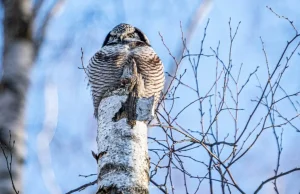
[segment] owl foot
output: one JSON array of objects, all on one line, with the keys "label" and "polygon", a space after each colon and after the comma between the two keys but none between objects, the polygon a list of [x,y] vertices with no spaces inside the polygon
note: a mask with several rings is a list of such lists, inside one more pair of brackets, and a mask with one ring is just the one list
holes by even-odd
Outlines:
[{"label": "owl foot", "polygon": [[131,78],[124,78],[120,80],[120,82],[121,86],[125,86],[129,84],[131,82],[130,79]]}]

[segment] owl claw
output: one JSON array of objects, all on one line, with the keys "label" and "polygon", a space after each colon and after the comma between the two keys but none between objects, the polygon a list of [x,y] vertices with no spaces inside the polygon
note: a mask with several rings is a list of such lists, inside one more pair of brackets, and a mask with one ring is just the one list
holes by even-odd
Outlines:
[{"label": "owl claw", "polygon": [[125,86],[129,83],[130,83],[129,79],[125,79],[127,78],[123,79],[120,80],[121,86]]}]

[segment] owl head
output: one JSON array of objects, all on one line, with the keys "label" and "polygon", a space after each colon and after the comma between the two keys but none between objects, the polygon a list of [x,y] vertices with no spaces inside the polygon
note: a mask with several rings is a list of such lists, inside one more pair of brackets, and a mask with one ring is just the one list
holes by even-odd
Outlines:
[{"label": "owl head", "polygon": [[144,33],[139,29],[135,27],[128,24],[122,23],[115,27],[109,32],[104,41],[102,46],[103,46],[114,43],[131,42],[136,41],[143,42],[150,46],[150,43],[148,39]]}]

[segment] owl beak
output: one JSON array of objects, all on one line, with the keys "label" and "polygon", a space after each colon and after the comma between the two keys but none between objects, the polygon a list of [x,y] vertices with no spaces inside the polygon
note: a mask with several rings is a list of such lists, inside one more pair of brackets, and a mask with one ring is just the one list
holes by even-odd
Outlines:
[{"label": "owl beak", "polygon": [[122,42],[124,38],[122,34],[119,38]]}]

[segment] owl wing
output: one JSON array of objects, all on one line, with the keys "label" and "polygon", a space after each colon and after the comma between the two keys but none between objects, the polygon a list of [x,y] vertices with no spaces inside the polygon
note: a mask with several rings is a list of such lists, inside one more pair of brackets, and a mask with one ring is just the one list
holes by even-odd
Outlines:
[{"label": "owl wing", "polygon": [[109,45],[105,46],[99,51],[91,58],[87,67],[87,71],[89,83],[89,85],[91,88],[92,95],[94,108],[94,114],[97,118],[98,107],[103,96],[105,92],[111,88],[117,87],[120,83],[120,78],[123,71],[123,67],[127,60],[128,54],[128,49],[121,45]]},{"label": "owl wing", "polygon": [[132,49],[130,54],[134,59],[137,65],[137,67],[138,73],[142,74],[145,89],[144,94],[146,98],[150,97],[154,95],[155,99],[154,100],[155,106],[159,100],[162,91],[164,86],[165,77],[164,76],[164,70],[163,65],[160,59],[155,52],[150,46],[142,46]]}]

